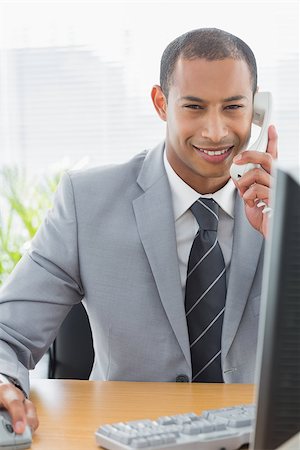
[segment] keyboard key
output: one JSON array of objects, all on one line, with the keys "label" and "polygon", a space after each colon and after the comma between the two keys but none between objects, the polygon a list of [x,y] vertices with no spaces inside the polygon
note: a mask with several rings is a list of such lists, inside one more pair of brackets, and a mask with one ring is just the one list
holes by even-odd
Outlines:
[{"label": "keyboard key", "polygon": [[167,433],[169,434],[163,434],[161,437],[163,438],[164,444],[168,444],[175,443],[176,441],[176,435],[171,433]]},{"label": "keyboard key", "polygon": [[202,427],[199,425],[187,425],[183,427],[182,434],[190,435],[194,435],[202,433]]},{"label": "keyboard key", "polygon": [[165,443],[164,442],[164,441],[162,437],[158,435],[153,435],[155,436],[150,437],[147,439],[149,444],[152,446],[157,446]]},{"label": "keyboard key", "polygon": [[215,429],[215,431],[220,431],[226,429],[226,425],[224,421],[223,420],[215,419],[213,422]]},{"label": "keyboard key", "polygon": [[157,419],[157,423],[161,425],[169,425],[174,424],[176,423],[174,419],[172,417],[168,416],[162,416],[164,417],[160,417]]},{"label": "keyboard key", "polygon": [[153,423],[154,422],[148,419],[144,419],[146,420],[138,420],[126,422],[127,425],[133,428],[138,429],[147,427],[152,426]]},{"label": "keyboard key", "polygon": [[141,438],[137,438],[132,441],[131,446],[134,448],[142,448],[149,447],[149,445],[147,439]]}]

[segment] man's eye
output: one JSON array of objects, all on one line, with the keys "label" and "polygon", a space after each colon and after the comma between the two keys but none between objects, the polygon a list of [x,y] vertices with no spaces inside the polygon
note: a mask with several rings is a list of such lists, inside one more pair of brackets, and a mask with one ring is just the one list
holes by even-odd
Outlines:
[{"label": "man's eye", "polygon": [[189,105],[185,105],[186,108],[197,110],[200,110],[205,109],[201,106],[196,104],[193,104]]},{"label": "man's eye", "polygon": [[230,105],[224,108],[227,109],[232,110],[236,110],[244,107],[243,106],[243,105]]}]

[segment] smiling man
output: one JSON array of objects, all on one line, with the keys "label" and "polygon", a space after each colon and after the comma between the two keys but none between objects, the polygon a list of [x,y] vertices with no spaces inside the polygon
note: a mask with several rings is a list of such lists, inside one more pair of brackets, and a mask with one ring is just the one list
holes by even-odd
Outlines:
[{"label": "smiling man", "polygon": [[[267,234],[268,218],[257,205],[257,197],[269,205],[272,161],[277,155],[277,134],[272,125],[268,132],[269,141],[266,154],[247,150],[253,112],[253,100],[257,87],[255,58],[249,47],[237,37],[219,29],[199,29],[184,34],[169,44],[162,56],[160,86],[154,86],[151,93],[154,106],[160,118],[166,122],[166,139],[154,149],[140,153],[125,164],[66,173],[62,178],[53,207],[33,241],[29,252],[25,255],[0,293],[0,371],[2,375],[0,387],[0,404],[10,411],[16,431],[22,432],[26,418],[33,428],[37,428],[37,418],[32,404],[16,385],[29,392],[28,374],[52,342],[62,321],[75,303],[83,301],[88,313],[93,334],[95,358],[91,379],[109,380],[164,381],[247,383],[254,381],[255,360],[263,259],[263,241]],[[229,170],[233,160],[237,163],[257,162],[261,167],[250,171],[235,183],[230,178]]]},{"label": "smiling man", "polygon": [[214,192],[223,187],[229,179],[229,170],[234,158],[241,150],[246,148],[250,135],[253,100],[253,88],[249,68],[244,60],[227,59],[218,61],[210,61],[200,58],[189,60],[180,57],[176,64],[167,98],[164,95],[161,86],[155,86],[152,93],[154,103],[161,118],[167,121],[166,151],[168,160],[175,172],[191,187],[202,194]]}]

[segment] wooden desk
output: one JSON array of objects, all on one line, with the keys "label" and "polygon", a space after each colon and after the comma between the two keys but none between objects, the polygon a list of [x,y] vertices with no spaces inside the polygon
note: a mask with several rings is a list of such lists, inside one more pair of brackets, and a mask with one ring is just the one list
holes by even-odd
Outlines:
[{"label": "wooden desk", "polygon": [[164,383],[101,382],[97,381],[45,380],[32,380],[31,399],[36,405],[40,421],[40,425],[33,438],[32,450],[84,450],[97,449],[94,432],[101,424],[113,422],[147,418],[154,419],[161,415],[176,414],[193,411],[199,414],[203,409],[216,408],[238,404],[253,402],[253,386],[238,384],[234,385],[216,384]]}]

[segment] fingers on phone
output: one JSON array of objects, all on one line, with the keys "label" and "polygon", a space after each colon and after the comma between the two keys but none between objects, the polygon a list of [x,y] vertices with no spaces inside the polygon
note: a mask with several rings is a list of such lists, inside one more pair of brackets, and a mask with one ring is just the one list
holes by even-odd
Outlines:
[{"label": "fingers on phone", "polygon": [[[269,153],[254,151],[255,150],[250,151],[246,150],[239,154],[242,157],[236,162],[239,164],[248,164],[246,163],[260,164],[260,165],[264,170],[270,174],[272,170],[272,166],[274,158],[273,157],[271,152],[267,152]],[[256,169],[251,169],[254,170]]]},{"label": "fingers on phone", "polygon": [[278,155],[278,135],[276,129],[274,125],[270,125],[269,129],[268,130],[268,143],[267,154],[269,154],[271,155],[273,159],[277,159]]},{"label": "fingers on phone", "polygon": [[270,204],[269,203],[270,195],[270,189],[265,186],[259,185],[255,183],[248,188],[242,196],[244,201],[248,206],[252,207],[256,206],[259,208],[262,201],[265,206]]},{"label": "fingers on phone", "polygon": [[236,187],[238,188],[241,195],[243,196],[247,190],[248,190],[253,186],[262,185],[260,186],[270,188],[271,178],[269,174],[263,170],[259,168],[256,168],[244,174],[239,180],[235,182]]}]

